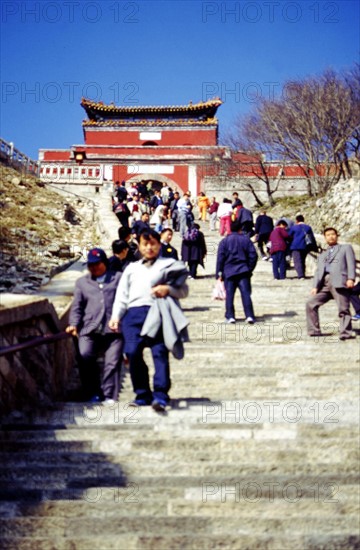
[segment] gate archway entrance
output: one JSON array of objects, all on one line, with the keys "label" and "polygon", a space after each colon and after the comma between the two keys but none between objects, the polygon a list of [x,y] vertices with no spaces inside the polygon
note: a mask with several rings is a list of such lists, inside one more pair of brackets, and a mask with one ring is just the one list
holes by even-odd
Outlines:
[{"label": "gate archway entrance", "polygon": [[160,174],[153,174],[146,173],[134,176],[127,180],[127,184],[136,183],[143,181],[147,185],[152,181],[152,190],[160,190],[163,186],[164,181],[173,191],[173,192],[178,191],[182,196],[183,192],[181,188],[175,181],[168,177],[164,175]]}]

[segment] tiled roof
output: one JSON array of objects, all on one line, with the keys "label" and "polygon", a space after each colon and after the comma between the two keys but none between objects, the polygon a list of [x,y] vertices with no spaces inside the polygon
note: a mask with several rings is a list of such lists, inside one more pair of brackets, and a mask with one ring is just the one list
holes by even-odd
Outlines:
[{"label": "tiled roof", "polygon": [[179,119],[175,120],[163,119],[145,119],[129,120],[125,119],[123,120],[119,119],[101,120],[84,120],[82,124],[85,127],[101,127],[146,126],[150,126],[154,127],[161,126],[177,126],[175,127],[183,126],[187,127],[196,126],[212,126],[217,125],[218,122],[216,117],[215,117],[204,120],[194,119]]},{"label": "tiled roof", "polygon": [[217,109],[222,103],[221,98],[216,98],[203,102],[194,103],[190,102],[188,105],[176,106],[116,106],[112,104],[107,105],[100,101],[96,102],[82,97],[81,105],[85,110],[90,120],[127,119],[147,118],[152,120],[155,116],[160,119],[167,118],[185,119],[188,118],[200,118],[205,120],[207,118],[214,118]]}]

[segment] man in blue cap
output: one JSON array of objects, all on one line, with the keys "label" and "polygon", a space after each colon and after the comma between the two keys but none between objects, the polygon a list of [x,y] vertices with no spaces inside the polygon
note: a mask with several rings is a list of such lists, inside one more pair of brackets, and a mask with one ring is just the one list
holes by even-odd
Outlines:
[{"label": "man in blue cap", "polygon": [[[122,356],[123,341],[122,334],[112,332],[107,325],[110,319],[116,290],[122,274],[108,269],[108,259],[105,252],[100,248],[93,248],[88,252],[87,263],[89,273],[77,280],[69,318],[69,324],[65,331],[78,338],[79,356],[79,370],[85,399],[94,402],[104,401],[109,404],[113,403],[118,400],[120,385],[120,372]],[[101,373],[97,360],[100,353],[104,353],[104,360]]]}]

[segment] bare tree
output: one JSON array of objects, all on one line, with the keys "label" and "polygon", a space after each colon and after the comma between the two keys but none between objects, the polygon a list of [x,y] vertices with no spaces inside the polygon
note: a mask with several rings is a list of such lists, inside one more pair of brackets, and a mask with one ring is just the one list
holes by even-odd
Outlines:
[{"label": "bare tree", "polygon": [[[324,193],[343,176],[349,174],[350,170],[348,159],[349,151],[359,153],[360,124],[359,109],[359,68],[348,75],[347,79],[339,76],[332,71],[328,71],[319,77],[286,83],[282,97],[278,99],[259,101],[252,114],[236,124],[235,141],[243,147],[247,147],[260,152],[259,160],[265,155],[267,160],[280,159],[279,163],[290,162],[298,166],[306,179],[308,194]],[[267,188],[268,194],[275,191],[270,188],[263,175]],[[260,171],[266,167],[266,161],[264,167],[260,167]]]},{"label": "bare tree", "polygon": [[[239,172],[245,172],[248,178],[249,174],[260,181],[264,183],[266,193],[269,204],[272,206],[276,203],[273,196],[278,189],[282,176],[285,163],[281,160],[277,160],[275,164],[266,160],[271,157],[271,143],[266,143],[266,137],[260,126],[260,121],[255,113],[246,117],[237,119],[233,130],[226,138],[231,147],[240,151],[247,151],[250,155],[250,159],[239,161],[238,166]],[[253,195],[258,205],[263,206],[263,202],[255,191],[254,186],[244,178],[241,178],[241,182],[240,187],[250,191]],[[232,155],[236,159],[236,152]]]},{"label": "bare tree", "polygon": [[350,98],[352,105],[352,114],[357,124],[355,122],[355,127],[352,135],[348,142],[348,145],[342,153],[344,158],[345,170],[344,168],[345,175],[352,176],[353,172],[350,160],[356,163],[359,171],[360,165],[360,64],[356,63],[350,71],[344,75],[344,80],[350,92]]}]

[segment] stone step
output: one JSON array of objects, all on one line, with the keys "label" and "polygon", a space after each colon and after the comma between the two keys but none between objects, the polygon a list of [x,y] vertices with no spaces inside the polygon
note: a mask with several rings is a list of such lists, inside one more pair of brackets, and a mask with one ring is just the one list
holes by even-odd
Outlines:
[{"label": "stone step", "polygon": [[[88,537],[90,533],[95,537],[107,532],[114,536],[119,535],[134,534],[147,535],[151,532],[172,535],[202,534],[206,536],[227,534],[231,536],[240,534],[255,535],[259,532],[259,522],[257,517],[242,516],[238,517],[212,517],[204,516],[190,517],[150,516],[136,517],[126,516],[126,522],[120,517],[99,517],[100,521],[96,521],[91,517],[82,517],[80,523],[76,517],[45,517],[29,516],[25,518],[0,518],[0,533],[4,538],[21,536],[26,532],[32,531],[38,537]],[[291,518],[279,518],[273,515],[269,517],[263,517],[261,523],[263,530],[274,534],[278,533],[299,534],[303,532],[303,521],[307,526],[308,532],[330,535],[350,534],[357,535],[358,531],[358,516],[331,516],[331,522],[326,522],[323,517],[311,517],[305,516],[295,524]]]},{"label": "stone step", "polygon": [[0,461],[3,466],[12,465],[19,467],[36,464],[41,465],[60,464],[99,463],[103,462],[106,456],[113,461],[132,459],[135,452],[138,458],[148,455],[150,458],[171,461],[178,458],[181,451],[181,462],[198,461],[208,460],[212,462],[220,462],[227,463],[243,458],[245,453],[248,462],[256,458],[263,460],[281,460],[285,454],[288,461],[305,459],[310,460],[316,452],[319,460],[337,463],[342,460],[357,459],[359,454],[354,448],[351,439],[345,440],[336,457],[333,456],[333,447],[338,444],[337,440],[325,440],[324,445],[315,449],[312,444],[304,444],[301,448],[293,449],[287,440],[279,442],[274,440],[264,442],[259,454],[259,440],[237,439],[225,439],[214,442],[212,438],[188,438],[145,440],[124,441],[120,440],[102,440],[89,442],[88,448],[79,452],[70,446],[79,445],[79,442],[45,442],[40,445],[38,441],[34,452],[33,443],[6,442],[2,444],[3,449],[0,453]]},{"label": "stone step", "polygon": [[165,461],[162,456],[148,457],[141,457],[136,460],[122,457],[120,463],[110,462],[106,456],[103,463],[93,463],[74,466],[74,465],[26,466],[22,467],[4,466],[0,472],[0,481],[3,487],[8,483],[10,489],[12,483],[22,484],[24,488],[31,489],[61,488],[66,487],[70,482],[73,486],[85,488],[89,486],[110,485],[132,481],[136,482],[137,478],[146,476],[150,478],[166,477],[170,470],[174,478],[185,478],[190,475],[216,483],[223,478],[247,476],[255,477],[261,475],[284,475],[291,481],[294,476],[294,472],[301,477],[307,477],[312,473],[317,476],[327,476],[330,480],[338,479],[342,473],[350,475],[356,470],[359,460],[347,458],[345,465],[342,461],[324,462],[319,461],[311,469],[310,462],[299,463],[298,456],[290,457],[289,461],[283,464],[280,459],[252,462],[212,462],[205,460],[197,462],[190,461],[186,462],[174,460]]},{"label": "stone step", "polygon": [[[155,476],[154,470],[156,467],[156,476],[166,476],[168,471],[172,471],[174,476],[181,477],[191,474],[200,478],[208,476],[210,481],[217,482],[218,478],[233,476],[257,476],[263,473],[278,475],[282,474],[292,479],[295,469],[298,475],[306,477],[309,473],[309,465],[299,466],[299,459],[309,460],[313,457],[292,455],[282,469],[280,461],[282,457],[269,457],[265,455],[262,461],[258,461],[256,465],[252,462],[223,462],[219,459],[211,462],[205,454],[198,457],[189,457],[188,462],[176,460],[176,456],[171,460],[165,460],[164,455],[152,453],[147,461],[144,452],[137,459],[135,466],[131,457],[104,457],[103,462],[85,462],[75,465],[71,463],[45,463],[35,466],[31,464],[17,466],[12,462],[5,463],[0,472],[0,483],[12,482],[21,483],[28,488],[36,488],[36,482],[40,483],[42,488],[46,488],[46,482],[51,487],[60,480],[65,484],[78,482],[82,486],[100,484],[116,483],[118,479],[134,479],[139,476]],[[349,475],[355,470],[359,460],[355,458],[351,459],[345,456],[338,461],[334,460],[318,461],[313,470],[314,475],[327,476],[332,479],[340,475],[342,471]],[[341,460],[346,460],[346,466],[342,466]],[[149,465],[150,457],[154,464]]]},{"label": "stone step", "polygon": [[[3,505],[1,516],[7,517],[9,502],[13,506],[17,503],[33,504],[37,506],[48,501],[67,502],[77,501],[91,503],[108,502],[112,505],[119,503],[145,503],[159,502],[183,501],[184,505],[200,502],[232,503],[237,499],[237,504],[243,500],[253,505],[253,510],[263,498],[276,506],[284,501],[291,504],[303,501],[337,505],[336,509],[348,503],[358,503],[359,495],[358,476],[353,474],[325,475],[308,474],[300,475],[269,474],[261,473],[244,477],[234,472],[230,477],[218,476],[214,477],[186,476],[162,477],[126,476],[106,479],[106,485],[99,479],[76,480],[75,482],[65,484],[60,481],[48,483],[43,480],[36,483],[30,479],[25,487],[24,483],[0,484],[0,501]],[[293,507],[288,507],[288,514],[292,513]]]},{"label": "stone step", "polygon": [[[179,445],[183,453],[197,452],[211,446],[210,452],[217,453],[241,453],[246,450],[251,453],[259,451],[259,441],[264,426],[256,425],[250,430],[249,426],[238,426],[234,424],[214,424],[210,425],[189,427],[186,432],[178,430],[172,438],[170,430],[164,431],[139,433],[133,432],[128,434],[129,430],[124,430],[117,432],[110,430],[102,436],[102,431],[100,427],[96,430],[89,430],[79,438],[80,430],[72,430],[72,433],[56,436],[49,433],[49,437],[24,439],[6,439],[2,441],[0,455],[4,461],[15,454],[16,460],[39,460],[45,452],[47,457],[55,452],[62,456],[89,456],[90,452],[95,460],[95,453],[103,453],[122,454],[140,451],[154,451],[179,452]],[[326,452],[326,448],[338,444],[339,431],[342,437],[342,451],[347,453],[349,449],[354,449],[353,438],[356,433],[356,429],[348,430],[343,429],[338,431],[330,431],[323,435],[322,444],[319,443],[319,452]],[[296,430],[289,430],[286,437],[263,438],[262,447],[263,452],[293,452],[288,442],[293,440],[292,434],[301,439]],[[313,448],[313,439],[309,439],[304,425],[303,436],[304,440],[301,450],[308,453]],[[140,440],[139,435],[145,435]],[[36,451],[33,447],[36,442]]]},{"label": "stone step", "polygon": [[264,517],[269,518],[286,517],[290,506],[293,519],[332,517],[340,516],[345,514],[355,519],[357,511],[358,486],[343,486],[340,491],[333,495],[327,486],[308,486],[306,494],[300,485],[287,485],[269,490],[269,486],[253,482],[240,484],[238,489],[234,484],[223,488],[219,487],[214,495],[214,488],[206,486],[211,494],[199,489],[190,494],[191,489],[185,491],[185,496],[177,495],[166,497],[158,491],[145,493],[132,486],[121,488],[95,487],[84,492],[79,499],[73,497],[66,500],[50,500],[38,502],[0,501],[0,518],[15,519],[21,516],[31,516],[53,518],[99,518],[143,516],[194,517],[224,517],[228,516],[245,518]]},{"label": "stone step", "polygon": [[[116,429],[123,425],[138,427],[147,423],[157,429],[166,429],[186,417],[186,425],[203,424],[235,424],[261,425],[267,429],[268,425],[282,423],[292,430],[304,423],[320,424],[329,429],[331,425],[356,425],[359,412],[359,402],[354,398],[345,399],[345,395],[338,391],[338,395],[332,397],[327,400],[314,394],[311,399],[303,395],[296,398],[290,396],[286,399],[272,395],[257,397],[253,395],[246,398],[242,396],[237,399],[226,399],[214,401],[205,396],[173,398],[167,413],[160,415],[154,412],[151,407],[131,407],[129,401],[116,403],[110,406],[86,406],[78,404],[42,414],[32,416],[27,424],[23,418],[17,424],[12,422],[3,427],[8,429],[12,427],[42,429],[59,429],[64,428],[68,429],[72,426],[87,428],[103,427]],[[287,392],[284,379],[278,391]],[[356,390],[354,383],[349,390]]]},{"label": "stone step", "polygon": [[107,536],[71,537],[70,539],[63,537],[42,538],[38,537],[19,537],[8,539],[3,538],[6,550],[33,550],[36,542],[36,550],[49,550],[49,546],[53,550],[89,550],[89,548],[101,548],[108,550],[139,550],[170,550],[237,550],[241,549],[254,550],[277,550],[281,549],[306,550],[338,550],[343,548],[347,550],[358,550],[359,536],[344,534],[309,534],[285,533],[248,535],[241,532],[235,536],[231,535],[167,535],[159,534],[154,536],[146,535],[125,535]]},{"label": "stone step", "polygon": [[[222,440],[235,439],[235,446],[243,437],[253,439],[265,426],[269,431],[272,424],[256,424],[248,422],[234,422],[235,416],[223,414],[223,418],[208,415],[203,417],[204,422],[189,423],[186,427],[179,426],[168,429],[164,426],[150,426],[143,424],[137,424],[135,430],[133,425],[125,423],[109,425],[93,425],[89,427],[84,427],[73,424],[68,425],[67,429],[41,430],[4,430],[0,435],[1,451],[5,450],[3,444],[12,442],[19,443],[38,442],[40,445],[45,442],[79,442],[79,443],[104,441],[105,442],[114,441],[114,436],[119,435],[117,443],[129,448],[134,444],[139,445],[158,442],[162,444],[169,440],[175,444],[180,439],[182,445],[192,447],[193,440],[201,437],[204,441],[204,445],[212,444],[215,449],[224,445]],[[359,432],[357,425],[322,424],[307,423],[309,424],[296,424],[296,438],[308,440],[310,445],[314,445],[314,440],[319,440],[318,444],[337,444],[340,439],[344,445],[353,443]],[[263,446],[276,445],[280,448],[289,444],[285,441],[274,437],[274,444],[270,438],[264,441]],[[21,447],[17,450],[13,446],[14,452],[21,452]],[[157,435],[154,441],[154,431]],[[276,429],[272,428],[276,434]],[[32,447],[32,451],[36,450]]]},{"label": "stone step", "polygon": [[[193,425],[188,425],[187,430],[201,430],[206,429],[225,430],[227,426],[233,427],[239,435],[228,435],[222,434],[222,437],[251,437],[263,439],[273,439],[277,437],[281,439],[295,439],[300,435],[306,435],[306,431],[313,421],[310,411],[305,419],[305,414],[293,408],[284,410],[285,419],[276,419],[272,417],[270,423],[265,413],[248,408],[237,413],[225,408],[218,418],[211,418],[212,409],[205,409],[202,414],[195,417]],[[168,422],[164,424],[164,419],[158,419],[156,415],[139,417],[138,429],[147,429],[151,432],[170,432],[173,428],[178,435],[182,432],[176,428],[182,414],[167,415]],[[349,426],[343,429],[343,435],[352,433],[355,425],[354,418],[357,409],[343,412],[349,419]],[[103,428],[110,429],[114,424],[111,418],[103,418],[98,424],[97,430]],[[329,422],[338,420],[333,410],[323,412],[322,418]],[[136,424],[131,422],[129,418],[117,420],[117,425],[125,426]],[[77,428],[89,430],[89,423],[79,423]],[[296,414],[302,414],[304,418],[298,421]],[[256,414],[264,416],[257,422]],[[330,429],[325,423],[324,433]],[[242,433],[246,430],[250,431],[246,434]],[[219,435],[215,431],[213,435]],[[72,428],[70,423],[68,429]],[[245,419],[247,423],[243,424]],[[191,437],[191,433],[187,434]]]}]

